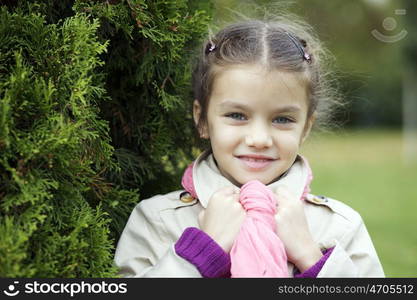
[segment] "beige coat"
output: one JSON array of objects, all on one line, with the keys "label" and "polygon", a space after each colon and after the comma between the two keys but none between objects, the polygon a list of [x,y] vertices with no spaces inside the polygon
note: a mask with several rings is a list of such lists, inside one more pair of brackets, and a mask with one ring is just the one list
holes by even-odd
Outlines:
[{"label": "beige coat", "polygon": [[[136,206],[131,214],[118,243],[115,256],[115,263],[120,269],[121,275],[125,277],[201,277],[196,267],[176,254],[173,247],[186,227],[199,227],[197,217],[200,211],[206,207],[211,195],[221,187],[232,185],[226,178],[221,175],[211,155],[205,158],[203,153],[198,159],[193,170],[193,179],[198,198],[186,203],[179,195],[185,190],[180,190],[143,200]],[[332,253],[320,271],[317,277],[383,277],[384,273],[371,239],[360,215],[350,207],[336,200],[308,194],[304,206],[309,227],[314,239],[322,249],[335,247]],[[307,181],[308,169],[303,160],[299,158],[285,175],[277,181],[269,185],[272,189],[283,184],[300,199]],[[289,274],[293,274],[294,265],[289,262],[288,267]]]}]

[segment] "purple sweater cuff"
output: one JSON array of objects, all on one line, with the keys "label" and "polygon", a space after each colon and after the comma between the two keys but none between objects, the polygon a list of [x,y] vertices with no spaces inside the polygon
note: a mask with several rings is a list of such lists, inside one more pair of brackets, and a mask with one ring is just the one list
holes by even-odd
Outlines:
[{"label": "purple sweater cuff", "polygon": [[178,255],[194,265],[195,265],[203,277],[213,278],[220,277],[230,277],[230,268],[231,264],[230,257],[212,238],[200,229],[194,227],[190,227],[185,229],[183,233],[176,243],[175,246],[175,250]]},{"label": "purple sweater cuff", "polygon": [[335,247],[328,249],[327,249],[322,252],[324,254],[323,255],[318,262],[308,269],[303,272],[304,273],[296,274],[293,276],[296,278],[316,278],[320,271],[332,252],[334,248]]}]

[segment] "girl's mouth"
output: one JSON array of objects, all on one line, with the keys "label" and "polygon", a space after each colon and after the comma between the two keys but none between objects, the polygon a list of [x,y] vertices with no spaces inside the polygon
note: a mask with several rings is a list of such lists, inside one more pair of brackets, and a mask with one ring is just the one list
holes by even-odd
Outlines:
[{"label": "girl's mouth", "polygon": [[257,158],[245,156],[239,156],[237,157],[240,161],[245,167],[253,171],[256,170],[261,170],[265,168],[271,164],[274,160],[275,159],[265,158]]}]

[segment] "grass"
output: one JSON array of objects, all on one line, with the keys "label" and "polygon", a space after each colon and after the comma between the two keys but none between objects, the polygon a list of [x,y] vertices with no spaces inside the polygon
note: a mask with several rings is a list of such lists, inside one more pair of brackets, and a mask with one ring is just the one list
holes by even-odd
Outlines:
[{"label": "grass", "polygon": [[315,134],[309,138],[303,146],[302,153],[309,161],[313,170],[312,193],[337,199],[347,204],[359,212],[364,220],[380,259],[387,277],[417,277],[417,163],[405,163],[403,158],[402,135],[400,130],[358,130]]}]

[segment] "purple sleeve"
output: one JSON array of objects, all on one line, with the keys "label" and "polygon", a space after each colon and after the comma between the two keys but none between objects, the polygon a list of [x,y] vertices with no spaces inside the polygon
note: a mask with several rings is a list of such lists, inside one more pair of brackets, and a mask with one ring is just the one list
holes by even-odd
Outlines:
[{"label": "purple sleeve", "polygon": [[318,262],[316,262],[313,266],[306,270],[302,273],[295,274],[294,277],[297,278],[316,278],[318,274],[321,270],[323,266],[331,254],[334,248],[335,247],[328,249],[327,249],[323,251],[323,255]]},{"label": "purple sleeve", "polygon": [[230,257],[212,238],[200,229],[194,227],[190,227],[185,229],[181,236],[175,244],[175,250],[178,255],[194,265],[195,265],[203,277],[213,278],[220,277],[230,277],[230,268],[231,264]]}]

